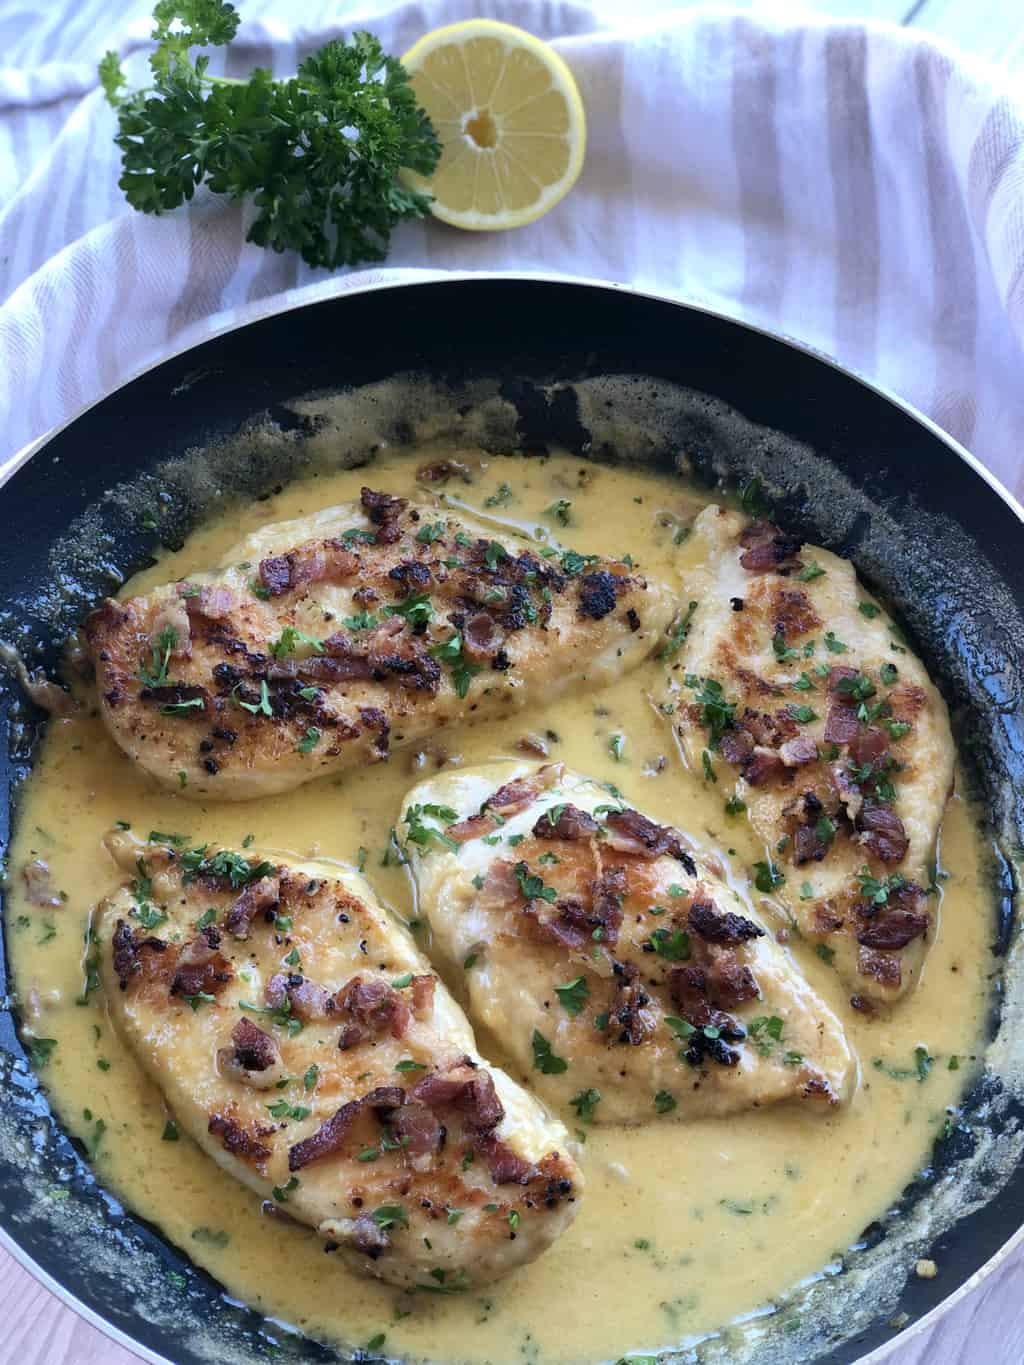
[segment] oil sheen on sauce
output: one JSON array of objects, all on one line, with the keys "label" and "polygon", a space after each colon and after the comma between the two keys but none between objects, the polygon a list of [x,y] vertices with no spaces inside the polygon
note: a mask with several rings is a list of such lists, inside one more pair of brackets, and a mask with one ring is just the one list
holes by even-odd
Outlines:
[{"label": "oil sheen on sauce", "polygon": [[[382,1353],[443,1361],[600,1361],[688,1342],[752,1310],[822,1269],[892,1203],[921,1165],[970,1074],[986,1011],[991,909],[983,881],[984,854],[969,807],[954,796],[943,827],[934,942],[916,993],[891,1011],[867,1019],[851,1009],[833,970],[798,940],[791,949],[807,977],[842,1018],[861,1063],[859,1086],[850,1104],[831,1116],[792,1106],[684,1125],[665,1118],[637,1128],[588,1131],[582,1151],[588,1190],[570,1231],[539,1260],[486,1289],[461,1295],[406,1295],[344,1271],[313,1233],[262,1213],[258,1200],[167,1124],[172,1115],[113,1030],[99,991],[82,1006],[84,937],[91,907],[119,880],[100,840],[119,819],[144,836],[152,829],[273,853],[360,860],[383,899],[407,917],[414,912],[407,874],[383,855],[406,789],[444,760],[468,764],[523,756],[515,744],[527,731],[547,736],[551,757],[613,783],[655,819],[684,826],[708,850],[720,851],[735,888],[758,899],[747,872],[764,855],[741,816],[726,816],[722,790],[685,766],[657,702],[666,665],[653,660],[605,692],[564,695],[552,705],[444,737],[444,746],[419,756],[399,750],[388,763],[250,803],[198,805],[159,790],[110,741],[85,691],[77,714],[52,721],[34,772],[21,795],[6,929],[23,1016],[34,1035],[57,1040],[42,1078],[68,1128],[94,1147],[97,1176],[240,1299],[315,1336],[359,1347],[383,1336]],[[580,551],[631,555],[642,571],[672,576],[688,551],[682,527],[701,502],[676,480],[644,470],[595,466],[566,456],[488,459],[477,452],[433,450],[381,456],[372,468],[313,477],[205,527],[123,588],[123,596],[216,564],[235,542],[261,525],[357,498],[362,484],[408,494],[418,465],[445,455],[472,463],[474,483],[450,482],[448,499],[529,534],[551,535]],[[44,858],[67,901],[52,912],[26,903],[20,869],[32,856]],[[915,1050],[922,1047],[933,1061],[918,1068]]]}]

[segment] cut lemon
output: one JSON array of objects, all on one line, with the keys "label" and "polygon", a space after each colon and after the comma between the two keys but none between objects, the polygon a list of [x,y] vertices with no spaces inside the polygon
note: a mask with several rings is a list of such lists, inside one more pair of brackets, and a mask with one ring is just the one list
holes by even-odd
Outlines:
[{"label": "cut lemon", "polygon": [[585,148],[585,115],[577,86],[566,64],[548,45],[519,28],[491,20],[475,19],[440,28],[419,40],[402,58],[420,104],[428,112],[444,148],[436,172],[429,179],[405,169],[400,175],[405,185],[433,196],[432,213],[444,222],[470,230],[496,230],[526,225],[549,211],[573,187],[582,167]]}]

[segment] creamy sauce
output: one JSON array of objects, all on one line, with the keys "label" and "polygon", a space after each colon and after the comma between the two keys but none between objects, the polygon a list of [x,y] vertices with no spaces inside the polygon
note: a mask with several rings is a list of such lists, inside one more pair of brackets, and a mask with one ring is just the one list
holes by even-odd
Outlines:
[{"label": "creamy sauce", "polygon": [[[528,732],[547,736],[551,757],[620,787],[628,799],[657,819],[682,826],[722,858],[732,884],[781,920],[748,881],[747,870],[765,854],[741,818],[726,816],[722,788],[686,768],[658,702],[666,665],[652,660],[606,692],[563,697],[549,707],[452,735],[424,758],[398,751],[388,763],[252,803],[199,805],[161,791],[114,746],[89,702],[71,718],[54,720],[21,798],[6,929],[23,1016],[35,1037],[57,1040],[42,1077],[68,1129],[95,1147],[99,1178],[240,1298],[314,1336],[394,1354],[448,1361],[595,1361],[679,1344],[713,1331],[824,1269],[892,1204],[921,1165],[971,1073],[987,1007],[992,911],[984,880],[985,853],[966,802],[954,797],[943,826],[935,937],[917,991],[901,1005],[870,1018],[851,1010],[833,969],[798,939],[790,948],[811,983],[840,1015],[862,1064],[857,1094],[843,1111],[826,1117],[795,1105],[684,1126],[665,1119],[640,1128],[588,1132],[583,1153],[588,1191],[570,1232],[538,1261],[481,1292],[458,1296],[405,1295],[343,1271],[311,1232],[263,1214],[254,1195],[229,1179],[186,1138],[165,1140],[170,1114],[110,1024],[100,992],[80,1006],[89,909],[119,880],[100,839],[120,819],[144,836],[153,828],[238,847],[251,835],[252,850],[361,861],[382,898],[406,917],[415,913],[407,873],[384,853],[406,789],[446,759],[467,764],[524,756],[515,743]],[[581,552],[630,553],[641,570],[671,577],[686,551],[676,532],[700,503],[677,482],[648,472],[594,466],[568,457],[484,459],[470,451],[383,455],[371,468],[312,478],[204,528],[125,587],[123,596],[213,565],[244,535],[262,525],[356,498],[361,484],[407,494],[417,465],[452,453],[475,462],[476,480],[448,483],[449,499],[532,535],[538,527]],[[45,859],[66,902],[52,910],[28,904],[20,868],[35,857]],[[550,509],[560,499],[571,501],[566,527]]]}]

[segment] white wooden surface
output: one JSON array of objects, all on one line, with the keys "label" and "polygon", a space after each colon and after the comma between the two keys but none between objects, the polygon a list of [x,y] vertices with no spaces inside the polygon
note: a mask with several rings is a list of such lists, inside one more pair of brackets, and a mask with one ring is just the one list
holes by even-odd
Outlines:
[{"label": "white wooden surface", "polygon": [[[802,9],[839,17],[870,17],[910,24],[991,62],[1024,73],[1024,0],[798,0],[731,0],[754,11]],[[131,1365],[137,1358],[76,1316],[0,1250],[0,1365]],[[932,1328],[920,1334],[890,1357],[891,1365],[1022,1365],[1024,1356],[1024,1256],[1018,1256]],[[680,8],[695,0],[647,0],[646,10]],[[617,11],[621,0],[598,0],[598,8]]]}]

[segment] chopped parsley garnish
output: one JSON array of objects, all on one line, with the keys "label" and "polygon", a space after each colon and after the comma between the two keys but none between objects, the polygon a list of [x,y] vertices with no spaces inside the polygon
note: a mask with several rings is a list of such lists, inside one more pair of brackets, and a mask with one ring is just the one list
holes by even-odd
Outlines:
[{"label": "chopped parsley garnish", "polygon": [[482,671],[482,665],[472,664],[464,658],[462,633],[456,633],[447,641],[431,648],[430,654],[437,659],[451,664],[451,672],[452,682],[458,697],[463,700],[467,695],[472,678]]},{"label": "chopped parsley garnish", "polygon": [[308,1107],[300,1105],[294,1105],[283,1099],[272,1104],[266,1106],[270,1114],[275,1118],[301,1120],[309,1116],[311,1111]]},{"label": "chopped parsley garnish", "polygon": [[373,1221],[382,1229],[386,1229],[394,1227],[407,1227],[409,1222],[407,1211],[402,1204],[383,1205],[374,1210],[372,1214]]},{"label": "chopped parsley garnish", "polygon": [[762,483],[759,476],[753,475],[742,487],[740,493],[741,508],[748,516],[756,518],[765,516],[771,509],[763,495]]},{"label": "chopped parsley garnish", "polygon": [[579,1119],[583,1122],[592,1122],[594,1112],[602,1097],[600,1091],[594,1088],[589,1088],[576,1094],[570,1101]]},{"label": "chopped parsley garnish", "polygon": [[795,577],[796,581],[805,582],[810,582],[822,576],[825,576],[825,572],[815,560],[811,560]]},{"label": "chopped parsley garnish", "polygon": [[858,604],[858,611],[867,619],[875,619],[880,613],[880,608],[876,605],[870,602],[865,601]]},{"label": "chopped parsley garnish", "polygon": [[484,557],[486,565],[489,571],[495,572],[502,560],[509,558],[508,553],[502,545],[498,542],[492,540],[488,542]]},{"label": "chopped parsley garnish", "polygon": [[203,1005],[214,1003],[216,998],[213,994],[206,992],[199,992],[189,995],[182,995],[182,999],[190,1006],[193,1012],[197,1012]]},{"label": "chopped parsley garnish", "polygon": [[195,923],[195,927],[197,931],[201,931],[209,925],[215,922],[217,918],[217,912],[215,908],[210,907],[199,916]]},{"label": "chopped parsley garnish", "polygon": [[689,673],[685,678],[686,686],[696,691],[695,702],[702,707],[702,721],[708,731],[710,749],[715,750],[724,731],[734,725],[735,703],[726,702],[721,684],[712,678],[700,678]]},{"label": "chopped parsley garnish", "polygon": [[788,704],[787,709],[790,716],[800,724],[810,724],[818,718],[817,714],[809,705],[802,705]]},{"label": "chopped parsley garnish", "polygon": [[314,1091],[319,1074],[319,1067],[315,1064],[311,1064],[307,1069],[303,1077],[303,1085],[306,1092]]},{"label": "chopped parsley garnish", "polygon": [[800,894],[800,899],[805,900],[812,899],[814,895],[813,884],[809,881],[805,881],[801,883]]},{"label": "chopped parsley garnish", "polygon": [[356,631],[361,631],[374,628],[378,623],[376,614],[364,609],[354,615],[341,618],[340,624],[347,630]]},{"label": "chopped parsley garnish", "polygon": [[262,679],[260,683],[260,700],[256,704],[238,700],[237,704],[252,714],[263,714],[267,716],[273,716],[273,712],[266,680]]},{"label": "chopped parsley garnish", "polygon": [[766,894],[770,894],[785,882],[785,877],[779,869],[770,861],[757,861],[754,865],[755,876],[754,880],[756,889]]},{"label": "chopped parsley garnish", "polygon": [[545,1074],[559,1074],[565,1072],[568,1068],[568,1063],[565,1059],[554,1054],[550,1043],[536,1028],[532,1035],[533,1067]]},{"label": "chopped parsley garnish", "polygon": [[138,676],[141,683],[148,688],[155,688],[167,685],[169,677],[169,663],[171,655],[178,642],[178,633],[173,626],[168,625],[161,630],[151,643],[151,662],[148,667],[144,664],[140,665]]},{"label": "chopped parsley garnish", "polygon": [[562,526],[566,526],[570,525],[570,513],[572,505],[571,501],[566,499],[558,499],[557,501],[548,506],[545,510],[545,515],[550,516],[559,522]]},{"label": "chopped parsley garnish", "polygon": [[660,1090],[654,1094],[654,1106],[658,1114],[666,1114],[674,1111],[677,1107],[677,1101],[671,1093],[665,1090]]},{"label": "chopped parsley garnish", "polygon": [[321,738],[321,733],[320,729],[314,726],[310,726],[306,731],[303,737],[298,743],[296,747],[298,752],[305,753],[311,752],[316,746]]},{"label": "chopped parsley garnish", "polygon": [[702,752],[702,764],[705,780],[717,783],[717,777],[712,762],[710,753],[706,748]]},{"label": "chopped parsley garnish", "polygon": [[250,578],[248,585],[251,592],[260,600],[267,601],[271,595],[270,590],[265,586],[256,578]]},{"label": "chopped parsley garnish", "polygon": [[823,842],[827,844],[831,843],[835,837],[837,829],[835,822],[828,815],[822,815],[817,821],[815,825],[815,831],[819,839]]},{"label": "chopped parsley garnish", "polygon": [[744,813],[747,809],[746,803],[736,796],[732,796],[725,802],[725,811],[728,816],[735,816]]},{"label": "chopped parsley garnish", "polygon": [[262,1007],[254,1005],[244,1001],[239,1001],[239,1006],[242,1010],[253,1014],[265,1016],[273,1023],[285,1029],[290,1036],[294,1036],[301,1032],[303,1028],[302,1020],[292,1014],[290,1002],[287,998],[279,1008]]},{"label": "chopped parsley garnish", "polygon": [[772,646],[775,657],[779,662],[786,662],[800,657],[800,651],[794,648],[787,647],[785,638],[781,631],[777,631],[772,637]]},{"label": "chopped parsley garnish", "polygon": [[797,681],[791,684],[794,690],[807,691],[815,690],[815,686],[806,671],[802,671]]},{"label": "chopped parsley garnish", "polygon": [[398,1062],[394,1068],[396,1072],[414,1072],[427,1069],[425,1065],[409,1058],[404,1058]]},{"label": "chopped parsley garnish", "polygon": [[876,689],[870,678],[863,674],[858,673],[851,677],[845,677],[838,680],[836,684],[836,692],[849,697],[853,700],[860,702],[866,701],[875,695]]},{"label": "chopped parsley garnish", "polygon": [[173,1120],[168,1120],[165,1124],[161,1137],[161,1141],[174,1142],[179,1141],[179,1131],[176,1124]]},{"label": "chopped parsley garnish", "polygon": [[291,1176],[284,1186],[275,1186],[271,1189],[274,1200],[280,1203],[287,1202],[289,1194],[299,1187],[300,1182],[297,1177]]},{"label": "chopped parsley garnish", "polygon": [[571,1015],[575,1016],[581,1012],[590,996],[589,988],[584,977],[580,976],[564,985],[555,985],[555,991],[563,1008]]},{"label": "chopped parsley garnish", "polygon": [[513,498],[513,488],[506,482],[502,482],[494,494],[489,495],[484,501],[484,506],[489,507],[502,506],[508,504]]},{"label": "chopped parsley garnish", "polygon": [[541,877],[531,872],[526,862],[522,861],[514,865],[513,870],[521,893],[526,900],[542,899],[550,903],[556,901],[557,895],[555,888],[546,885]]},{"label": "chopped parsley garnish", "polygon": [[670,930],[658,928],[651,935],[650,942],[653,949],[658,956],[669,961],[687,961],[690,956],[690,943],[688,934],[680,929]]},{"label": "chopped parsley garnish", "polygon": [[690,601],[684,614],[674,623],[669,632],[667,641],[659,653],[658,658],[663,660],[672,658],[676,655],[687,638],[694,614],[698,605],[697,601]]},{"label": "chopped parsley garnish", "polygon": [[44,1037],[38,1037],[27,1040],[27,1046],[30,1060],[33,1067],[38,1071],[46,1068],[54,1051],[58,1045],[58,1040]]},{"label": "chopped parsley garnish", "polygon": [[221,850],[211,857],[206,857],[206,844],[198,848],[189,850],[181,854],[182,882],[188,884],[198,876],[227,877],[232,888],[237,890],[252,882],[274,874],[278,870],[274,865],[264,860],[253,864],[239,854],[229,850]]},{"label": "chopped parsley garnish", "polygon": [[401,602],[385,609],[385,614],[389,616],[402,616],[413,629],[424,627],[432,621],[434,614],[432,605],[428,592],[412,594]]},{"label": "chopped parsley garnish", "polygon": [[445,533],[445,524],[441,521],[430,524],[424,524],[417,532],[415,538],[417,542],[430,545],[441,539]]},{"label": "chopped parsley garnish", "polygon": [[895,665],[888,663],[884,663],[880,669],[880,675],[882,683],[886,686],[891,686],[896,682],[898,675],[898,671]]},{"label": "chopped parsley garnish", "polygon": [[829,652],[836,654],[847,652],[848,646],[837,638],[831,630],[825,633],[825,645]]},{"label": "chopped parsley garnish", "polygon": [[583,555],[573,550],[567,550],[562,553],[559,561],[563,572],[571,577],[580,575],[585,569],[598,562],[599,557],[595,555]]},{"label": "chopped parsley garnish", "polygon": [[899,890],[906,884],[904,878],[897,873],[882,879],[876,879],[865,864],[857,875],[861,890],[862,897],[872,903],[879,906],[887,904],[890,894]]},{"label": "chopped parsley garnish", "polygon": [[823,943],[818,943],[815,947],[816,954],[825,964],[830,966],[833,964],[835,956],[835,949]]},{"label": "chopped parsley garnish", "polygon": [[160,714],[171,717],[183,716],[196,709],[203,709],[204,703],[202,699],[197,697],[186,700],[162,704],[159,709]]},{"label": "chopped parsley garnish", "polygon": [[910,731],[911,727],[910,723],[896,720],[886,719],[884,724],[891,738],[897,740],[903,737]]},{"label": "chopped parsley garnish", "polygon": [[276,658],[283,658],[295,652],[300,645],[308,647],[318,654],[324,654],[324,646],[322,641],[292,626],[288,626],[283,629],[280,637],[276,641],[269,643],[269,650]]},{"label": "chopped parsley garnish", "polygon": [[422,848],[426,848],[435,841],[452,851],[457,852],[460,846],[435,826],[426,824],[424,818],[438,821],[447,826],[458,822],[458,812],[449,807],[433,803],[409,806],[402,818],[408,829],[407,841],[413,843]]},{"label": "chopped parsley garnish", "polygon": [[619,732],[611,736],[608,743],[609,752],[614,759],[618,762],[623,761],[623,756],[625,745],[625,736]]}]

